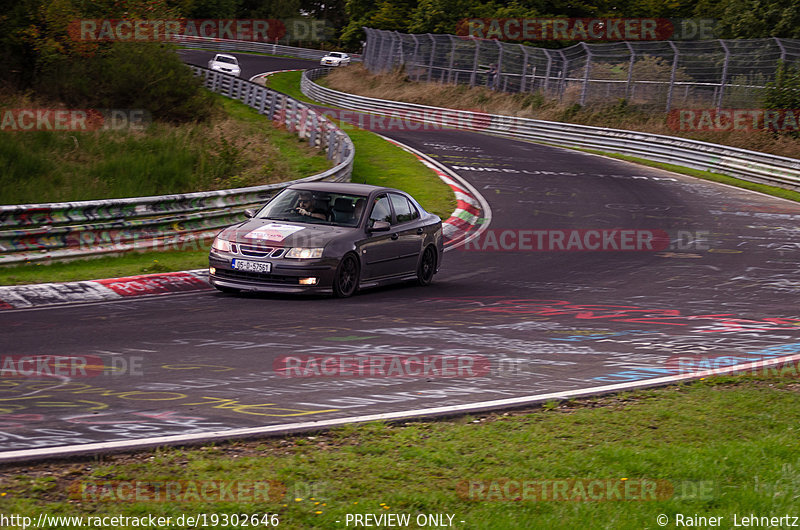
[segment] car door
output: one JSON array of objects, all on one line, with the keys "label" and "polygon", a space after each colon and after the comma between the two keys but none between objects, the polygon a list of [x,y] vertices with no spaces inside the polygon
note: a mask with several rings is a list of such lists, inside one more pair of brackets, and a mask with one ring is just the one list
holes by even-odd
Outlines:
[{"label": "car door", "polygon": [[[362,275],[363,279],[377,279],[393,275],[397,269],[398,247],[398,237],[394,230],[368,233],[366,240],[361,247],[361,257],[364,270]],[[393,219],[390,201],[386,193],[374,197],[369,208],[369,216],[366,223],[367,230],[379,221],[384,221],[392,223]]]},{"label": "car door", "polygon": [[392,228],[392,232],[398,235],[397,248],[398,255],[395,270],[397,274],[408,274],[416,271],[425,235],[419,221],[420,215],[417,209],[404,195],[397,193],[389,193],[390,200],[394,211],[396,224]]}]

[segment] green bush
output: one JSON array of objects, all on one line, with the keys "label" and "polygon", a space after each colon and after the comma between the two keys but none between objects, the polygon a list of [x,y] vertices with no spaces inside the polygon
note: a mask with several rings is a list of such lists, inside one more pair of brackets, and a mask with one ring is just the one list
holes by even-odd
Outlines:
[{"label": "green bush", "polygon": [[54,62],[46,65],[38,75],[37,92],[74,108],[97,108],[146,109],[151,113],[154,120],[176,123],[203,121],[208,118],[215,105],[212,96],[202,89],[199,81],[182,62],[171,46],[158,43],[114,43],[91,56],[75,57],[68,61]]},{"label": "green bush", "polygon": [[546,102],[544,95],[539,91],[527,94],[517,94],[514,99],[515,99],[522,109],[528,108],[535,110],[543,107]]},{"label": "green bush", "polygon": [[568,107],[563,110],[558,117],[558,121],[569,121],[573,119],[583,108],[580,104],[574,103]]},{"label": "green bush", "polygon": [[764,99],[764,104],[767,109],[796,109],[800,108],[800,66],[787,66],[782,60],[778,66],[774,81],[767,84],[767,88]]}]

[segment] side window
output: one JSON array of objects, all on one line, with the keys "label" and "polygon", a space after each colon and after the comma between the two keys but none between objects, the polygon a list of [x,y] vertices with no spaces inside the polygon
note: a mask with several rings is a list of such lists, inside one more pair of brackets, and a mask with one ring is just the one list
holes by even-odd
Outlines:
[{"label": "side window", "polygon": [[408,200],[403,196],[391,192],[390,196],[397,220],[398,223],[404,223],[414,219],[414,213]]},{"label": "side window", "polygon": [[373,202],[373,206],[369,220],[369,226],[373,226],[376,221],[385,221],[391,223],[392,219],[392,215],[388,197],[385,194],[376,198]]}]

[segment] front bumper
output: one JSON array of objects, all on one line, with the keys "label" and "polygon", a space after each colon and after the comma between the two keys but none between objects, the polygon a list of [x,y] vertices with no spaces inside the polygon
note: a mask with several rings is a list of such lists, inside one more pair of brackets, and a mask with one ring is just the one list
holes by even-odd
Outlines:
[{"label": "front bumper", "polygon": [[211,69],[214,71],[219,71],[219,72],[235,76],[237,77],[240,76],[241,70],[228,69],[226,68],[219,67]]},{"label": "front bumper", "polygon": [[[234,256],[212,251],[209,256],[209,282],[216,287],[236,289],[247,291],[297,293],[332,293],[333,280],[340,260],[332,258],[328,258],[308,260],[299,260],[282,258],[276,259],[258,260],[271,263],[271,273],[246,272],[233,269],[231,263],[232,258],[241,258],[241,256]],[[299,283],[300,278],[317,278],[317,283],[313,285],[303,285]],[[211,274],[211,268],[216,272]]]}]

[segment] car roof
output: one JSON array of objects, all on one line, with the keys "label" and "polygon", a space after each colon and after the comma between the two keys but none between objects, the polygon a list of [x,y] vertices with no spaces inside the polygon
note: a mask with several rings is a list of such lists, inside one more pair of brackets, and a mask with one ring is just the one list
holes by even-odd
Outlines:
[{"label": "car roof", "polygon": [[392,188],[356,183],[332,182],[310,182],[306,183],[298,183],[288,187],[292,189],[301,189],[315,191],[319,191],[341,193],[347,193],[361,195],[368,195],[374,191],[401,191]]},{"label": "car roof", "polygon": [[228,54],[223,54],[220,53],[216,54],[215,58],[218,57],[225,57],[233,59],[236,59],[236,57]]}]

